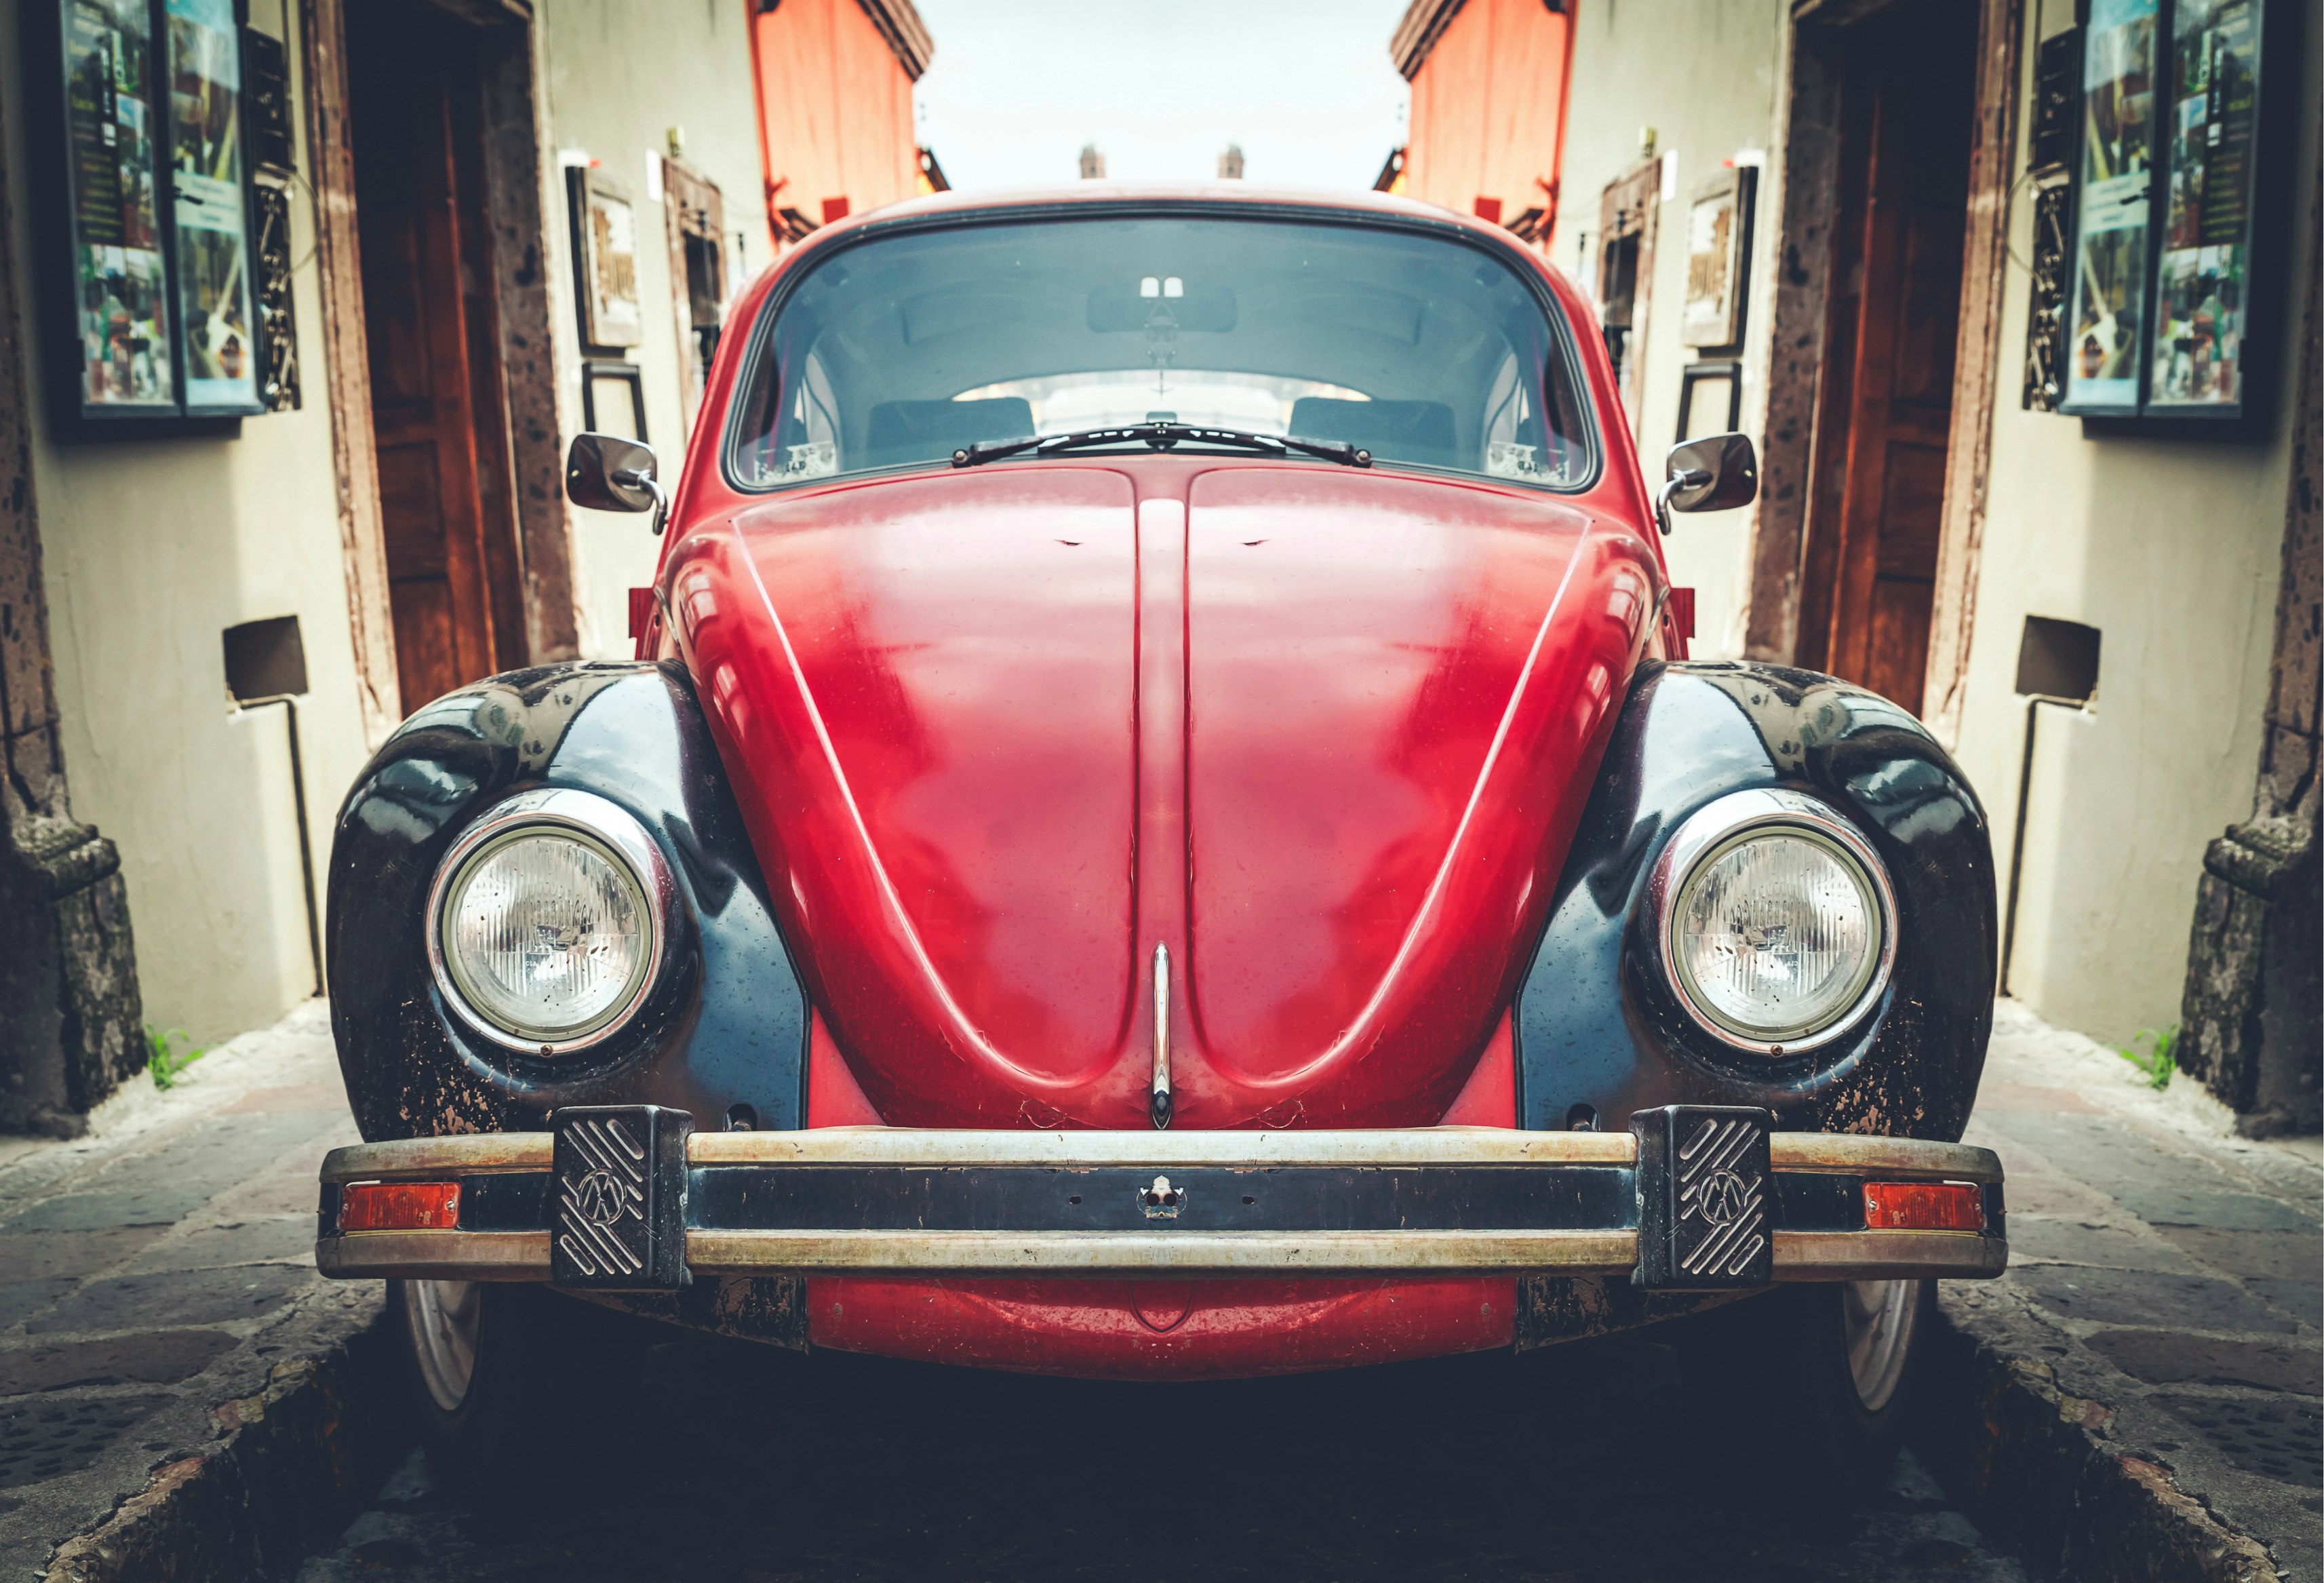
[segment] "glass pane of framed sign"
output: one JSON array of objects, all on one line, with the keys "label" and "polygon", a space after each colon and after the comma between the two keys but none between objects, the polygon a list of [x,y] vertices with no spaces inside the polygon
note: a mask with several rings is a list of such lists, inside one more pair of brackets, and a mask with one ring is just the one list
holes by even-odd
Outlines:
[{"label": "glass pane of framed sign", "polygon": [[56,157],[33,173],[49,256],[41,259],[44,319],[51,329],[62,417],[82,421],[238,415],[259,412],[247,218],[250,208],[239,63],[241,39],[231,0],[28,0],[23,8],[32,147],[56,149]]},{"label": "glass pane of framed sign", "polygon": [[171,97],[171,180],[174,199],[175,262],[183,329],[180,337],[187,411],[190,413],[259,412],[251,279],[239,55],[240,37],[230,0],[166,0]]},{"label": "glass pane of framed sign", "polygon": [[69,0],[60,15],[68,207],[60,237],[69,245],[76,346],[69,364],[82,409],[90,415],[171,415],[180,410],[173,353],[176,316],[165,261],[161,202],[160,140],[167,125],[166,100],[156,91],[161,67],[148,0]]},{"label": "glass pane of framed sign", "polygon": [[2061,412],[2075,415],[2230,419],[2245,417],[2264,389],[2279,311],[2267,274],[2283,252],[2266,215],[2298,206],[2267,203],[2265,182],[2289,177],[2282,103],[2270,103],[2267,38],[2298,18],[2293,0],[2089,0],[2084,47],[2070,298],[2061,333]]}]

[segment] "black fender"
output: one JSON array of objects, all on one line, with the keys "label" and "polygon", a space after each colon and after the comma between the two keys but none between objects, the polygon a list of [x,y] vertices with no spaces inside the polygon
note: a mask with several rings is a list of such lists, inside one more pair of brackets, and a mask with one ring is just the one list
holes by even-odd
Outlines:
[{"label": "black fender", "polygon": [[[679,663],[575,663],[519,671],[465,688],[425,706],[402,724],[359,775],[337,818],[329,870],[327,962],[334,1032],[351,1105],[365,1140],[543,1128],[557,1106],[650,1103],[687,1110],[706,1131],[740,1124],[788,1130],[803,1125],[808,1004],[689,679]],[[627,810],[661,848],[677,885],[665,962],[652,995],[630,1023],[597,1047],[551,1059],[513,1051],[484,1036],[439,993],[429,959],[427,902],[440,859],[468,827],[511,795],[549,786],[592,791]]]},{"label": "black fender", "polygon": [[[1588,1116],[1600,1128],[1621,1129],[1637,1110],[1677,1103],[1766,1106],[1785,1130],[1849,1131],[1958,1141],[1974,1100],[1990,1031],[1996,976],[1996,890],[1987,819],[1970,785],[1942,748],[1907,711],[1878,696],[1815,672],[1745,663],[1655,663],[1640,668],[1611,739],[1517,997],[1515,1018],[1523,1126],[1561,1130]],[[1646,900],[1647,880],[1665,846],[1688,817],[1717,797],[1748,788],[1786,788],[1821,799],[1867,838],[1888,872],[1898,910],[1895,964],[1886,990],[1850,1034],[1814,1051],[1773,1059],[1726,1046],[1685,1014],[1665,980]]]}]

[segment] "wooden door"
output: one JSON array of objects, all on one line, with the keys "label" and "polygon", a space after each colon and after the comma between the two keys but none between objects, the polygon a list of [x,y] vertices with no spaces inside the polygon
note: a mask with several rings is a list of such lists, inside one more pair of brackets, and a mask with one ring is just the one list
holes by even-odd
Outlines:
[{"label": "wooden door", "polygon": [[350,100],[372,412],[401,703],[405,713],[465,683],[525,662],[521,558],[511,482],[512,470],[483,185],[479,85],[466,80],[476,51],[457,23],[418,7],[355,9],[349,15]]},{"label": "wooden door", "polygon": [[1976,8],[1966,0],[1895,7],[1858,28],[1849,48],[1849,97],[1842,115],[1841,211],[1834,236],[1823,382],[1819,404],[1816,476],[1803,582],[1801,662],[1859,683],[1917,712],[1923,699],[1950,421],[1973,106]]}]

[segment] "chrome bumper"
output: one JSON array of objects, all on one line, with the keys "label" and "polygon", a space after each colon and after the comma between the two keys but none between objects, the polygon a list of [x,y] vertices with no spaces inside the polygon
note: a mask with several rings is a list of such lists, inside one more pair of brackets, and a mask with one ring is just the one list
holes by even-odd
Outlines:
[{"label": "chrome bumper", "polygon": [[[317,1262],[325,1275],[549,1282],[611,1290],[654,1289],[701,1276],[813,1273],[899,1276],[1636,1274],[1651,1288],[1708,1290],[1764,1283],[1909,1277],[1991,1278],[2007,1264],[1999,1160],[1987,1149],[1911,1139],[1765,1131],[1738,1146],[1765,1163],[1738,1169],[1723,1241],[1699,1239],[1721,1268],[1690,1268],[1672,1253],[1692,1211],[1677,1119],[1660,1145],[1649,1133],[1545,1133],[1458,1127],[1368,1131],[1007,1132],[862,1127],[691,1134],[667,1127],[657,1156],[647,1106],[587,1116],[641,1116],[637,1162],[605,1153],[606,1133],[569,1127],[561,1111],[557,1132],[427,1138],[344,1147],[326,1157]],[[456,1225],[411,1229],[343,1230],[342,1194],[364,1183],[458,1183]],[[1978,1229],[1881,1229],[1866,1223],[1866,1182],[1966,1183]],[[642,1251],[634,1261],[615,1244],[633,1231]]]}]

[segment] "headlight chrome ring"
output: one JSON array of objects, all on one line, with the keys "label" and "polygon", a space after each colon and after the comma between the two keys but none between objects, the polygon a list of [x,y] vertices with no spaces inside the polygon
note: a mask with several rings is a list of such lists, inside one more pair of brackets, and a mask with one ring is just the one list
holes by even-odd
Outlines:
[{"label": "headlight chrome ring", "polygon": [[[473,1029],[504,1048],[542,1057],[562,1056],[600,1045],[629,1023],[650,996],[661,977],[669,948],[676,884],[659,847],[635,817],[605,797],[576,789],[558,788],[527,792],[498,804],[463,834],[439,863],[429,895],[426,930],[430,966],[438,991]],[[486,1012],[447,951],[447,910],[465,896],[465,884],[496,853],[533,833],[565,837],[592,857],[607,864],[633,887],[646,938],[641,968],[633,971],[613,1003],[567,1032],[528,1030]]]},{"label": "headlight chrome ring", "polygon": [[[1687,819],[1666,844],[1649,878],[1646,900],[1665,984],[1692,1022],[1729,1046],[1777,1060],[1819,1048],[1847,1034],[1881,996],[1891,977],[1896,948],[1897,912],[1892,884],[1878,856],[1858,830],[1828,804],[1802,793],[1773,788],[1734,792],[1714,800]],[[1868,968],[1839,1009],[1800,1028],[1750,1028],[1710,1008],[1700,987],[1690,984],[1679,934],[1692,882],[1718,862],[1754,840],[1787,832],[1820,851],[1858,883],[1878,935]]]}]

